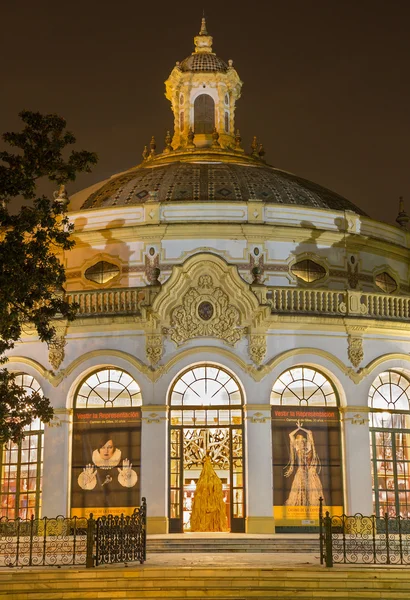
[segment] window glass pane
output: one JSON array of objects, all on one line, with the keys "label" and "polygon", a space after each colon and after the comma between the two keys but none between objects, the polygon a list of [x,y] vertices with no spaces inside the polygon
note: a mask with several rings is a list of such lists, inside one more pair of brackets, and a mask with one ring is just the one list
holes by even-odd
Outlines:
[{"label": "window glass pane", "polygon": [[204,366],[202,367],[196,367],[182,374],[176,381],[171,392],[170,400],[172,405],[197,406],[205,407],[210,406],[218,406],[234,404],[239,405],[243,402],[241,393],[237,383],[228,373],[219,368],[210,366]]},{"label": "window glass pane", "polygon": [[[41,491],[41,484],[36,477],[38,470],[42,466],[40,462],[41,458],[39,451],[42,447],[43,431],[44,425],[37,419],[26,428],[27,433],[19,445],[10,443],[0,452],[0,472],[1,476],[0,499],[0,516],[12,519],[18,517],[29,518],[32,513],[35,517],[40,517]],[[34,391],[41,393],[41,388],[37,381],[31,376],[19,373],[16,378],[16,383],[24,386],[29,394]],[[18,513],[14,508],[18,506]]]},{"label": "window glass pane", "polygon": [[271,405],[304,406],[337,406],[337,398],[335,390],[330,380],[321,373],[310,367],[295,367],[281,374],[272,387],[271,400]]},{"label": "window glass pane", "polygon": [[76,397],[76,407],[99,407],[104,408],[138,406],[142,405],[142,400],[140,388],[137,382],[127,373],[119,369],[103,369],[90,375],[81,385]]}]

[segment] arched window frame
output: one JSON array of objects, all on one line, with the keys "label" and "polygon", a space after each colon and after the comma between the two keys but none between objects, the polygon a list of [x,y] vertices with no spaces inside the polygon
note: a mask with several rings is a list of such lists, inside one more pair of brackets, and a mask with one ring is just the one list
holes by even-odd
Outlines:
[{"label": "arched window frame", "polygon": [[370,443],[371,459],[373,506],[374,511],[377,516],[383,517],[386,513],[392,517],[400,515],[405,518],[410,518],[410,378],[404,371],[397,369],[392,369],[380,373],[370,385],[368,401],[370,412]]},{"label": "arched window frame", "polygon": [[[39,518],[41,514],[41,503],[44,443],[44,425],[40,419],[36,419],[26,428],[23,440],[17,444],[10,441],[4,446],[0,455],[0,472],[1,476],[0,489],[0,517],[14,519],[18,517],[22,519]],[[42,395],[41,387],[38,381],[32,376],[26,373],[18,373],[14,380],[30,394],[30,390],[38,392]]]},{"label": "arched window frame", "polygon": [[[193,122],[194,126],[193,128],[195,134],[212,134],[214,129],[217,117],[217,109],[215,100],[213,96],[205,91],[195,96],[193,104]],[[197,114],[198,109],[197,104],[201,98],[205,97],[209,99],[209,105],[207,109],[211,110],[211,106],[210,102],[212,102],[213,114],[212,118],[212,122],[207,120],[201,121]]]},{"label": "arched window frame", "polygon": [[[336,387],[328,376],[315,367],[304,365],[298,365],[290,368],[284,371],[276,380],[272,388],[270,401],[271,405],[292,406],[329,406],[336,407],[339,403]],[[313,399],[319,390],[324,402],[311,402],[309,405],[309,400]],[[290,391],[289,397],[291,401],[284,402],[284,394],[286,390]],[[300,391],[297,388],[297,382],[303,381]],[[305,382],[311,384],[307,386]]]},{"label": "arched window frame", "polygon": [[[74,400],[74,408],[96,408],[107,409],[122,407],[136,407],[142,405],[142,396],[140,387],[137,381],[126,371],[120,368],[109,366],[105,366],[93,371],[83,378],[77,389]],[[124,396],[121,396],[121,392],[128,392],[128,401],[124,402]],[[90,402],[93,392],[96,398],[100,398],[99,402]],[[116,386],[109,384],[116,384],[120,391],[112,389]],[[108,389],[104,391],[104,384],[108,384]]]}]

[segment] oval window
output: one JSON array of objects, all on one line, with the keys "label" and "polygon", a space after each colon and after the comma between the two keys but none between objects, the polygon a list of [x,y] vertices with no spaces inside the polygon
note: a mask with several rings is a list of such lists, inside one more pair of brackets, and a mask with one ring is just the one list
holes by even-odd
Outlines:
[{"label": "oval window", "polygon": [[100,261],[92,266],[88,268],[85,272],[85,278],[91,281],[95,282],[99,284],[103,284],[108,282],[117,276],[120,272],[119,267],[114,264],[104,261]]},{"label": "oval window", "polygon": [[306,282],[311,283],[318,280],[323,278],[326,274],[325,268],[321,265],[309,259],[305,259],[297,262],[291,266],[291,273],[300,279]]}]

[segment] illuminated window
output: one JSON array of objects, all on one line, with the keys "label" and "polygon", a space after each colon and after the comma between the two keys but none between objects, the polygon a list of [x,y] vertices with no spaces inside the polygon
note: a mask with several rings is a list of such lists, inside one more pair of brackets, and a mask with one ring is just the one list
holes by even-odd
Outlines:
[{"label": "illuminated window", "polygon": [[245,503],[244,478],[243,417],[243,398],[238,383],[228,372],[214,365],[199,365],[184,372],[177,378],[170,392],[170,447],[169,498],[170,532],[190,531],[192,504],[196,485],[201,473],[205,456],[208,455],[222,483],[228,528],[237,532],[244,531]]},{"label": "illuminated window", "polygon": [[318,280],[323,278],[326,274],[325,268],[321,265],[309,259],[307,259],[297,262],[291,266],[291,271],[295,276],[304,281],[308,283],[311,283]]},{"label": "illuminated window", "polygon": [[[0,468],[1,476],[0,509],[0,517],[28,519],[32,516],[39,517],[41,512],[41,500],[43,457],[43,440],[44,426],[38,418],[26,428],[24,439],[18,444],[8,442],[3,449]],[[34,391],[41,393],[40,385],[34,378],[26,374],[18,374],[15,379],[16,383],[24,388],[28,394]]]},{"label": "illuminated window", "polygon": [[88,268],[85,272],[85,278],[91,281],[101,284],[107,283],[114,278],[120,273],[120,269],[114,264],[104,261],[100,261],[92,266]]},{"label": "illuminated window", "polygon": [[187,371],[178,379],[173,388],[171,394],[171,405],[195,406],[232,405],[242,405],[242,395],[236,381],[224,370],[214,366],[198,366]]},{"label": "illuminated window", "polygon": [[140,406],[142,402],[140,387],[134,379],[127,373],[119,369],[110,368],[106,368],[95,372],[87,377],[81,385],[76,397],[76,408],[101,408],[124,407]]},{"label": "illuminated window", "polygon": [[325,375],[313,368],[305,366],[301,366],[292,368],[284,372],[276,381],[272,389],[271,396],[271,405],[302,406],[337,406],[337,399],[335,390],[331,382]]},{"label": "illuminated window", "polygon": [[399,371],[387,371],[380,374],[372,384],[369,394],[369,406],[372,410],[370,414],[370,440],[372,463],[373,501],[375,515],[382,516],[386,513],[390,516],[400,515],[406,518],[410,518],[410,380],[405,374]]}]

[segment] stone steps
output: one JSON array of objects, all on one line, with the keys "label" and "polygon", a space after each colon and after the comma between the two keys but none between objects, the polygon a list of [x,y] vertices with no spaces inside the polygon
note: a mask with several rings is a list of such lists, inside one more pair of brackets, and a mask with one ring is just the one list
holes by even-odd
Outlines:
[{"label": "stone steps", "polygon": [[227,568],[169,567],[165,568],[132,566],[127,568],[114,567],[91,569],[69,569],[50,571],[41,570],[5,571],[0,572],[0,600],[61,600],[67,598],[75,600],[96,599],[141,599],[159,600],[163,598],[200,600],[204,598],[240,600],[263,598],[296,598],[307,600],[357,600],[361,599],[384,600],[407,600],[410,596],[410,580],[407,569],[387,568],[342,568],[326,569],[318,567],[298,568],[261,568],[237,567]]},{"label": "stone steps", "polygon": [[173,538],[147,539],[147,554],[154,553],[165,553],[198,552],[202,553],[210,552],[214,553],[221,552],[249,552],[253,553],[264,552],[273,553],[277,552],[282,553],[319,553],[319,540],[316,536],[312,539],[304,539],[269,538],[265,539],[255,538],[203,538],[186,538]]}]

